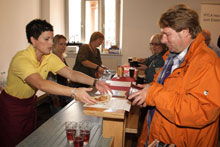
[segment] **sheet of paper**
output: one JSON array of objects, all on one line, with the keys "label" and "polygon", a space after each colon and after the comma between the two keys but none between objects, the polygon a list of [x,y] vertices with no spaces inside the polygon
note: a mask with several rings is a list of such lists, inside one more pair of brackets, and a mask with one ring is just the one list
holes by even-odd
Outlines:
[{"label": "sheet of paper", "polygon": [[102,108],[106,108],[115,109],[124,110],[129,112],[130,110],[131,105],[130,101],[126,100],[128,99],[116,98],[112,97],[110,101],[107,103],[103,104],[99,103],[101,104],[90,105],[84,104],[84,107],[91,107]]},{"label": "sheet of paper", "polygon": [[113,94],[113,97],[126,97],[126,91],[118,90],[112,90]]},{"label": "sheet of paper", "polygon": [[131,103],[126,99],[115,98],[114,100],[110,101],[109,106],[110,104],[110,108],[115,109],[121,109],[129,112],[130,111]]},{"label": "sheet of paper", "polygon": [[126,87],[130,87],[131,86],[131,82],[117,81],[107,81],[105,82],[110,83],[110,86],[115,86]]},{"label": "sheet of paper", "polygon": [[[126,91],[120,90],[112,90],[113,94],[109,92],[108,94],[113,97],[126,97]],[[100,95],[100,92],[98,91],[94,94],[96,95]]]}]

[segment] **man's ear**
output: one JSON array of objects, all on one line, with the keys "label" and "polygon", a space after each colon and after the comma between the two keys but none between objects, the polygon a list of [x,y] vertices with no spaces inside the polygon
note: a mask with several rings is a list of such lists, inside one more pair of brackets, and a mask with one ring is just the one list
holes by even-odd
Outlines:
[{"label": "man's ear", "polygon": [[190,35],[188,27],[187,29],[183,29],[181,32],[182,37],[185,38],[189,36]]}]

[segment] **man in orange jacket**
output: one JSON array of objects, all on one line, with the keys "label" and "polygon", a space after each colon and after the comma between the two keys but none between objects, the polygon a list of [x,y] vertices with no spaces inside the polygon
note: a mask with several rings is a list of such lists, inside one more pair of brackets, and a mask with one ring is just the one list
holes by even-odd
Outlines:
[{"label": "man in orange jacket", "polygon": [[204,38],[201,33],[202,29],[199,23],[199,18],[197,13],[185,5],[181,4],[169,9],[161,15],[159,22],[160,27],[163,34],[162,42],[166,44],[169,49],[169,54],[163,66],[155,77],[153,82],[149,85],[145,85],[144,89],[137,92],[129,96],[129,99],[134,99],[133,103],[144,107],[148,106],[155,106],[154,110],[149,112],[150,114],[144,126],[148,125],[148,131],[142,132],[142,140],[140,146],[149,145],[156,139],[166,144],[174,144],[178,147],[205,147],[209,146],[212,147],[217,146],[218,138],[219,117],[220,109],[220,61],[215,52],[209,49],[205,43]]}]

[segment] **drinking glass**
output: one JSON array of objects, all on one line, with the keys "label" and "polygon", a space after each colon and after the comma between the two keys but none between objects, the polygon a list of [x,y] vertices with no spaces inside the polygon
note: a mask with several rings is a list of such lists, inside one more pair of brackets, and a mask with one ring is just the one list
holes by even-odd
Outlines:
[{"label": "drinking glass", "polygon": [[75,136],[74,143],[74,147],[83,147],[83,137],[80,133],[79,135]]},{"label": "drinking glass", "polygon": [[117,69],[117,73],[118,79],[119,79],[124,76],[124,67],[122,66],[118,66]]},{"label": "drinking glass", "polygon": [[132,57],[128,57],[128,63],[132,62]]},{"label": "drinking glass", "polygon": [[130,77],[134,77],[135,69],[133,68],[129,68],[129,75]]},{"label": "drinking glass", "polygon": [[77,123],[76,122],[68,121],[66,122],[65,123],[65,127],[67,139],[67,142],[70,144],[72,144],[74,140],[76,132]]},{"label": "drinking glass", "polygon": [[91,130],[93,127],[93,123],[92,123],[88,121],[83,121],[80,126],[80,135],[83,136],[83,144],[85,145],[89,144],[90,134]]}]

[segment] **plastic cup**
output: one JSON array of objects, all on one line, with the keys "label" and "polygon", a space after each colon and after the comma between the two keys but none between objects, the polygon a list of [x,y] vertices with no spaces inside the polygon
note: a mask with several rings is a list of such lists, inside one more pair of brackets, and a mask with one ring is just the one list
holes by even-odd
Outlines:
[{"label": "plastic cup", "polygon": [[124,67],[122,66],[118,66],[117,69],[117,74],[118,78],[120,78],[124,76]]},{"label": "plastic cup", "polygon": [[92,127],[93,127],[93,123],[92,123],[88,121],[83,121],[80,125],[80,135],[83,136],[83,144],[85,145],[89,144],[90,134]]},{"label": "plastic cup", "polygon": [[130,68],[129,71],[129,76],[133,78],[134,77],[135,69],[134,68]]},{"label": "plastic cup", "polygon": [[84,143],[83,136],[81,135],[77,136],[75,136],[74,143],[74,147],[83,147],[83,141]]},{"label": "plastic cup", "polygon": [[132,62],[132,57],[128,57],[128,63]]},{"label": "plastic cup", "polygon": [[144,84],[145,80],[144,76],[142,75],[140,75],[137,77],[136,84]]},{"label": "plastic cup", "polygon": [[80,130],[80,135],[83,136],[83,144],[85,145],[89,144],[90,134],[90,130],[86,129],[82,130]]},{"label": "plastic cup", "polygon": [[72,144],[74,140],[76,133],[76,129],[77,123],[75,122],[65,122],[65,127],[67,139],[67,142],[70,144]]}]

